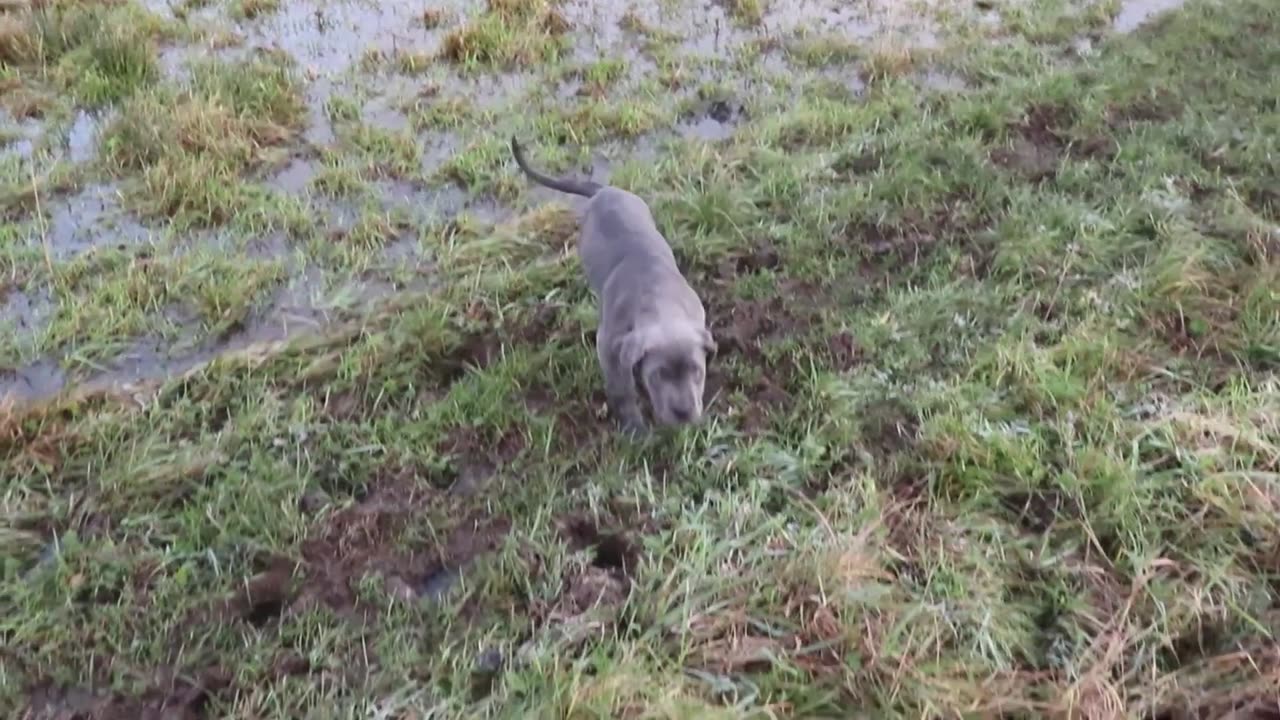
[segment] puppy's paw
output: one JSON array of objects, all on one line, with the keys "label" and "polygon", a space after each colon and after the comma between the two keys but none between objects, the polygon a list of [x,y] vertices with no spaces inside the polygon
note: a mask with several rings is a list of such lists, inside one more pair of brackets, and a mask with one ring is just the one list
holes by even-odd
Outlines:
[{"label": "puppy's paw", "polygon": [[642,417],[638,413],[633,415],[626,415],[621,418],[620,423],[622,433],[633,439],[643,438],[649,434],[649,427]]}]

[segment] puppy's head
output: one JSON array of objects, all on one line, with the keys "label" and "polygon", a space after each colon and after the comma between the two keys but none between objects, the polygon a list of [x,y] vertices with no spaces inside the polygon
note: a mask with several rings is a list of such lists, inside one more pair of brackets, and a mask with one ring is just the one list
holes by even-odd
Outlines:
[{"label": "puppy's head", "polygon": [[717,347],[709,331],[704,328],[681,325],[677,326],[656,326],[634,331],[624,339],[622,359],[632,370],[649,399],[655,420],[662,425],[688,424],[698,421],[702,414],[707,359],[715,354]]}]

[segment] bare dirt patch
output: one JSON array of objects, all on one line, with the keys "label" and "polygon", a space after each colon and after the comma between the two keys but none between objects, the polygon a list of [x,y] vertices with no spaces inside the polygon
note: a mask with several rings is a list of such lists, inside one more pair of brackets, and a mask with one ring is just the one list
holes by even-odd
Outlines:
[{"label": "bare dirt patch", "polygon": [[1049,180],[1056,176],[1063,152],[1069,143],[1069,139],[1065,132],[1073,120],[1073,113],[1069,108],[1047,104],[1036,104],[1027,108],[1019,121],[1010,125],[1008,129],[1012,137],[1010,145],[993,150],[989,156],[992,163],[1021,175],[1030,182]]},{"label": "bare dirt patch", "polygon": [[223,668],[213,667],[192,675],[167,669],[156,672],[152,687],[136,698],[79,688],[68,688],[49,685],[38,687],[29,693],[27,705],[19,717],[25,720],[200,720],[207,716],[206,708],[211,698],[231,688],[232,675]]},{"label": "bare dirt patch", "polygon": [[833,238],[860,258],[863,272],[870,278],[881,278],[888,282],[890,277],[901,275],[903,267],[921,266],[942,248],[958,248],[969,257],[969,269],[975,277],[983,277],[991,265],[992,251],[979,240],[979,234],[991,225],[993,219],[987,209],[978,207],[965,192],[957,192],[941,200],[933,208],[908,210],[894,223],[874,223],[863,220],[855,220],[836,227]]},{"label": "bare dirt patch", "polygon": [[433,503],[444,502],[443,496],[409,469],[397,468],[383,476],[364,499],[332,515],[317,533],[302,545],[302,581],[296,595],[288,605],[289,612],[319,603],[342,613],[360,611],[355,585],[371,572],[381,575],[395,595],[404,585],[416,593],[444,568],[459,569],[478,555],[494,549],[511,527],[508,519],[471,515],[459,521],[442,544],[433,547],[406,541],[404,531],[415,518],[421,518]]},{"label": "bare dirt patch", "polygon": [[766,429],[773,414],[790,406],[801,376],[796,357],[791,353],[778,353],[771,350],[777,344],[789,341],[803,342],[821,320],[821,309],[825,304],[817,287],[804,281],[782,280],[779,284],[779,295],[769,299],[744,300],[716,295],[707,298],[708,316],[713,319],[712,331],[719,345],[719,352],[708,368],[706,391],[709,398],[724,392],[741,395],[748,400],[738,409],[742,429],[750,434],[756,434]]},{"label": "bare dirt patch", "polygon": [[571,547],[576,550],[590,550],[592,554],[592,566],[609,571],[617,571],[621,577],[629,577],[636,571],[640,557],[640,548],[634,537],[635,532],[655,529],[646,525],[643,518],[639,518],[640,524],[636,530],[624,530],[612,531],[603,529],[592,519],[579,515],[572,515],[561,519],[559,523],[562,535]]},{"label": "bare dirt patch", "polygon": [[536,628],[529,639],[517,650],[517,661],[524,663],[532,662],[551,651],[574,654],[592,640],[600,640],[614,632],[621,618],[620,612],[630,593],[642,551],[635,536],[657,530],[646,515],[631,517],[631,524],[620,530],[605,529],[593,519],[583,515],[568,515],[557,521],[562,536],[572,550],[590,552],[590,563],[567,574],[560,592],[553,601],[533,604],[531,615]]},{"label": "bare dirt patch", "polygon": [[437,446],[437,451],[446,462],[446,466],[432,476],[432,481],[437,487],[446,488],[451,493],[457,495],[472,495],[479,491],[492,476],[520,455],[527,445],[527,438],[518,427],[510,427],[500,433],[482,433],[475,428],[459,427],[450,432]]}]

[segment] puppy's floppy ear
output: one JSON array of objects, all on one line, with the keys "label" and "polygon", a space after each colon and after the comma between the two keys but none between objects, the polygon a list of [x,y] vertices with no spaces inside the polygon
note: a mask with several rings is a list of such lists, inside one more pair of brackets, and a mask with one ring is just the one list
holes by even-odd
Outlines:
[{"label": "puppy's floppy ear", "polygon": [[652,344],[653,334],[652,330],[636,328],[627,333],[617,340],[617,352],[622,363],[629,369],[634,370],[648,352]]},{"label": "puppy's floppy ear", "polygon": [[709,329],[703,328],[701,332],[701,339],[703,348],[708,358],[715,357],[718,352],[718,346]]}]

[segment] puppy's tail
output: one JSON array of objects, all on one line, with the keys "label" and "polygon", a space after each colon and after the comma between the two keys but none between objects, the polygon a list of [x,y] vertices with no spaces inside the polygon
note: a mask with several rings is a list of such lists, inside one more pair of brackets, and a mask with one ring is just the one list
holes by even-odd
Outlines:
[{"label": "puppy's tail", "polygon": [[524,158],[522,149],[515,137],[511,137],[511,149],[516,162],[523,172],[536,182],[540,184],[562,192],[579,195],[590,198],[603,189],[602,185],[594,182],[575,180],[568,178],[555,178],[536,171],[529,166]]}]

